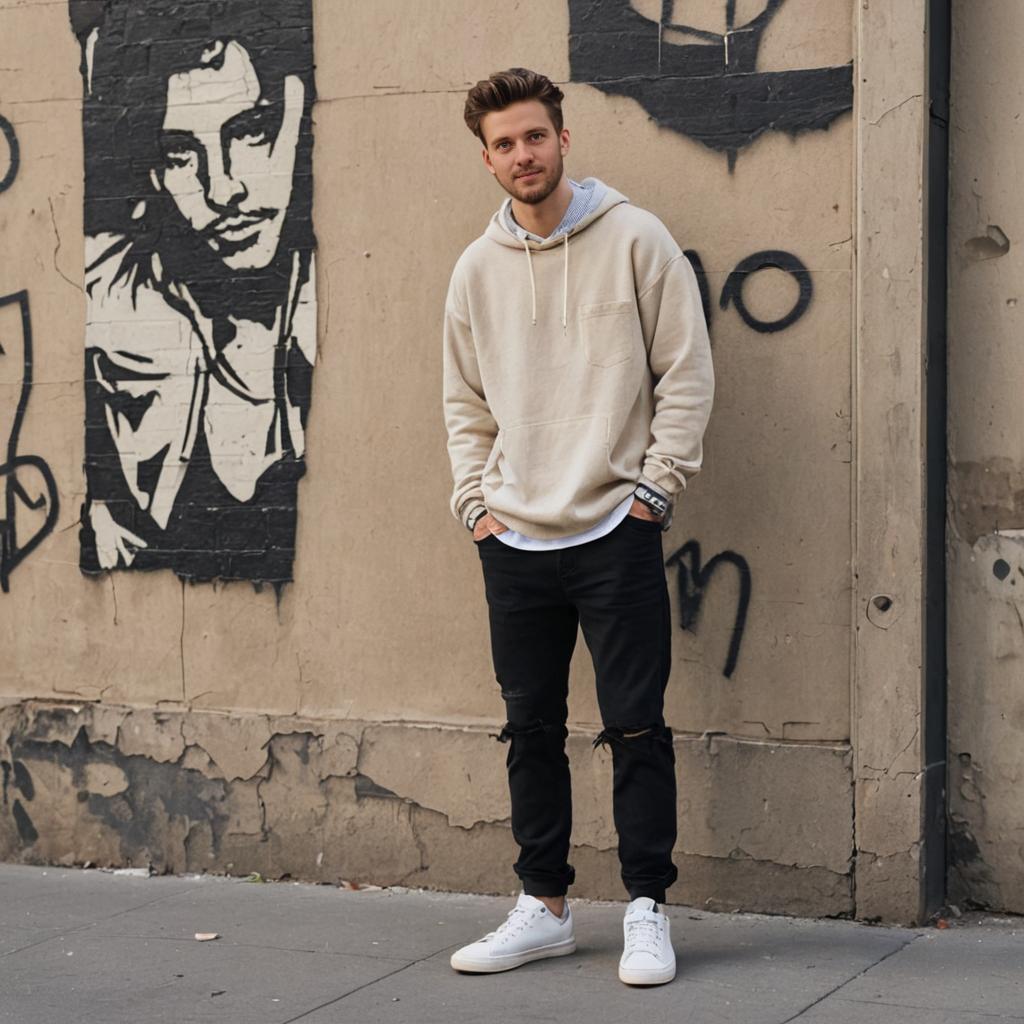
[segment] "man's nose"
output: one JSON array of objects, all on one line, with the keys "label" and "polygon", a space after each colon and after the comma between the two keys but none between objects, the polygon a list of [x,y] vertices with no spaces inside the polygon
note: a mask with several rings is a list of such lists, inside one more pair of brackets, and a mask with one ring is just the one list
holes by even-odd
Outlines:
[{"label": "man's nose", "polygon": [[518,165],[528,165],[532,163],[534,158],[531,149],[527,146],[525,142],[520,142],[516,144],[515,155],[515,160]]},{"label": "man's nose", "polygon": [[211,203],[221,207],[232,205],[247,194],[244,184],[232,176],[229,161],[219,146],[208,149],[208,197]]}]

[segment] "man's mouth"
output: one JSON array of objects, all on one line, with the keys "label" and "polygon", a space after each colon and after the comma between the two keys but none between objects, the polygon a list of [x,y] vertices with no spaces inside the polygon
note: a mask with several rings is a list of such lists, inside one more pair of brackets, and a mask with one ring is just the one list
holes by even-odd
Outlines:
[{"label": "man's mouth", "polygon": [[254,213],[240,213],[220,218],[206,229],[207,235],[213,239],[229,242],[237,242],[246,238],[273,216],[273,211],[262,210]]},{"label": "man's mouth", "polygon": [[516,180],[526,181],[538,177],[541,173],[541,169],[536,169],[517,175]]}]

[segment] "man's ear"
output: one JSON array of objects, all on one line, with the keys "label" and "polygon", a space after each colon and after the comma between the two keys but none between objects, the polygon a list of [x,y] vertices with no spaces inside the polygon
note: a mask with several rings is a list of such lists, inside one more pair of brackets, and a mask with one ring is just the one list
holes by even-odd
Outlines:
[{"label": "man's ear", "polygon": [[155,170],[151,168],[149,172],[150,181],[155,191],[162,191],[163,189],[162,183]]},{"label": "man's ear", "polygon": [[561,154],[563,157],[568,154],[570,146],[570,134],[568,129],[563,128],[560,134],[560,146]]},{"label": "man's ear", "polygon": [[497,174],[491,160],[486,146],[484,146],[482,150],[482,157],[485,165],[492,175]]}]

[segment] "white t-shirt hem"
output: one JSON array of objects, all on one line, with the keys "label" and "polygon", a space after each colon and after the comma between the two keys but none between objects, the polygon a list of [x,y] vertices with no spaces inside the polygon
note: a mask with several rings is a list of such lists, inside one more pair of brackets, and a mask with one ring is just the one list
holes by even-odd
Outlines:
[{"label": "white t-shirt hem", "polygon": [[494,535],[503,543],[520,550],[536,551],[562,549],[580,545],[603,537],[616,528],[626,517],[634,499],[632,493],[593,527],[586,531],[566,537],[546,540],[531,538],[510,529]]}]

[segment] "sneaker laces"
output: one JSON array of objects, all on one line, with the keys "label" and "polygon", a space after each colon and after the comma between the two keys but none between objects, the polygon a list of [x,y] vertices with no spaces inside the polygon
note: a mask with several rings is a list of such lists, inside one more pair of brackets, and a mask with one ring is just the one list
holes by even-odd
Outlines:
[{"label": "sneaker laces", "polygon": [[650,914],[627,918],[625,922],[625,956],[637,952],[647,952],[659,957],[662,952],[662,938],[663,924],[658,915]]},{"label": "sneaker laces", "polygon": [[536,909],[529,909],[518,905],[509,911],[504,922],[494,931],[487,934],[483,941],[498,939],[502,940],[516,936],[525,928],[528,922],[536,913]]}]

